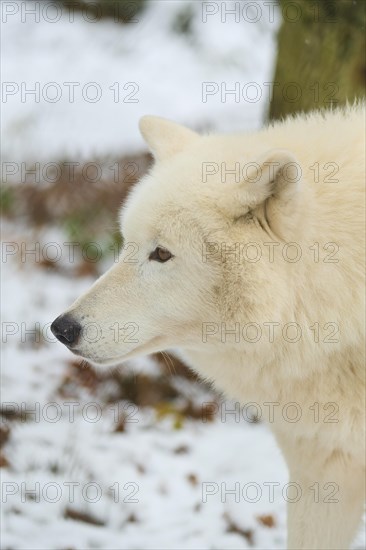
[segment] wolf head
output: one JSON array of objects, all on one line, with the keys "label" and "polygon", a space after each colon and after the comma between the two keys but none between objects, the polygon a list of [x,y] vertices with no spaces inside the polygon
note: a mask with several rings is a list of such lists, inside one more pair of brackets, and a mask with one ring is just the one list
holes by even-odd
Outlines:
[{"label": "wolf head", "polygon": [[156,160],[152,170],[135,186],[121,211],[120,222],[124,243],[118,262],[66,311],[54,321],[51,328],[55,336],[72,351],[96,365],[113,365],[135,356],[173,348],[196,350],[206,347],[210,336],[212,346],[219,345],[220,338],[215,328],[223,323],[254,322],[259,319],[279,317],[283,308],[285,264],[274,270],[265,243],[282,240],[298,228],[297,207],[301,181],[298,164],[290,151],[270,148],[259,135],[239,136],[200,135],[182,126],[158,117],[146,116],[140,122],[140,129]]}]

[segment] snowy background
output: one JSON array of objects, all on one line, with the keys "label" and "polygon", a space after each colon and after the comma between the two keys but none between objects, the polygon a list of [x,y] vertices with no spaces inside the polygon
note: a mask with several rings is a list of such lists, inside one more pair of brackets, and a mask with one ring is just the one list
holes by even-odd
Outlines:
[{"label": "snowy background", "polygon": [[[239,16],[220,13],[210,15],[201,1],[150,1],[143,12],[136,14],[133,21],[126,25],[103,19],[94,23],[86,23],[87,14],[71,15],[64,5],[62,11],[40,8],[39,22],[34,21],[36,17],[26,13],[20,1],[19,13],[7,15],[3,7],[2,44],[2,78],[7,84],[3,114],[3,131],[7,138],[3,146],[3,159],[12,161],[61,159],[65,157],[76,159],[133,152],[145,149],[136,125],[139,117],[145,114],[156,114],[181,121],[197,128],[214,128],[228,130],[258,127],[268,104],[268,84],[271,80],[275,51],[275,32],[279,22],[278,13],[271,24],[272,12],[267,5],[258,12],[249,6],[243,15],[242,11],[247,3],[241,2]],[[223,102],[221,96],[222,83],[227,90],[234,90],[236,82],[240,84],[240,99],[231,94]],[[207,101],[202,100],[203,83],[211,83]],[[227,10],[235,8],[235,2],[226,2]],[[256,86],[243,87],[254,81]],[[60,18],[56,23],[48,22]]]},{"label": "snowy background", "polygon": [[[145,172],[150,160],[137,130],[138,117],[148,113],[169,117],[198,129],[239,130],[261,127],[268,108],[267,82],[271,81],[276,53],[276,34],[281,18],[260,3],[257,12],[245,2],[225,2],[227,10],[239,5],[241,16],[222,17],[220,2],[151,1],[127,25],[105,18],[92,24],[78,11],[73,16],[57,2],[2,2],[2,161],[2,345],[2,412],[0,461],[2,482],[2,549],[224,549],[284,549],[287,469],[272,436],[260,419],[228,402],[197,379],[174,358],[160,355],[136,360],[102,376],[81,364],[50,335],[49,324],[113,262],[111,250],[116,244],[116,214],[129,186]],[[90,241],[97,242],[98,262],[85,258],[83,251]],[[239,86],[241,96],[221,96],[222,90]],[[92,181],[96,164],[102,167],[103,177]],[[210,83],[211,96],[202,97],[203,83]],[[70,162],[78,163],[72,178],[66,168]],[[71,258],[69,242],[77,243],[75,257]],[[363,548],[361,534],[354,548]],[[32,17],[25,8],[37,10]],[[91,172],[83,171],[90,162]]]}]

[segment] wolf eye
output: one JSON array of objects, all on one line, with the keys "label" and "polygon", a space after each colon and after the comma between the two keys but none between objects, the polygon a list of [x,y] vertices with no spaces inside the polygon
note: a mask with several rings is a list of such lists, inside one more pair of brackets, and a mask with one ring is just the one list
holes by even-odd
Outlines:
[{"label": "wolf eye", "polygon": [[171,253],[166,249],[162,247],[158,247],[149,255],[149,260],[154,260],[163,263],[167,261],[173,257]]}]

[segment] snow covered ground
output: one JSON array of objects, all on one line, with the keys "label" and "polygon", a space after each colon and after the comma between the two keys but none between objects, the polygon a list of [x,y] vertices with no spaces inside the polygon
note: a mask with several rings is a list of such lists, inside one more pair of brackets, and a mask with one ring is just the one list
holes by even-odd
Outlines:
[{"label": "snow covered ground", "polygon": [[[286,534],[285,526],[287,470],[269,429],[260,422],[252,422],[234,403],[220,402],[212,389],[182,376],[171,375],[169,381],[177,396],[167,407],[159,398],[144,405],[120,392],[128,377],[144,381],[155,391],[166,372],[159,362],[149,358],[133,361],[121,369],[120,379],[112,373],[101,379],[77,365],[69,352],[52,338],[48,324],[91,284],[93,276],[69,277],[66,259],[64,269],[55,269],[20,253],[22,243],[62,242],[66,239],[59,227],[28,227],[23,219],[11,218],[2,223],[2,241],[16,246],[2,250],[1,296],[3,339],[2,364],[2,406],[6,413],[1,430],[2,524],[1,546],[4,550],[53,549],[233,549],[238,548],[284,549]],[[239,130],[261,126],[268,104],[264,83],[271,81],[275,51],[275,33],[278,23],[260,2],[258,15],[244,2],[225,2],[227,10],[240,4],[240,15],[222,17],[222,2],[151,1],[145,11],[137,15],[138,22],[123,26],[107,20],[90,24],[78,13],[71,22],[66,12],[57,23],[51,23],[52,8],[38,20],[22,12],[25,4],[36,7],[36,2],[3,2],[1,7],[12,5],[16,13],[2,12],[2,74],[6,86],[2,106],[3,161],[17,163],[80,161],[132,154],[145,150],[137,130],[137,119],[146,112],[170,117],[199,129]],[[190,13],[188,33],[174,31]],[[70,101],[68,82],[75,83],[75,102]],[[238,82],[240,97],[221,94],[234,88]],[[206,102],[201,96],[204,82],[210,83]],[[91,102],[93,91],[101,91],[101,99]],[[216,413],[209,422],[205,413],[211,407]],[[40,97],[25,94],[32,86]],[[258,101],[251,100],[260,88],[262,95]],[[61,91],[61,97],[53,102],[50,98]],[[355,548],[365,546],[360,536]],[[201,11],[210,4],[212,13]],[[197,414],[187,413],[188,404]],[[244,87],[254,81],[259,87]]]},{"label": "snow covered ground", "polygon": [[[34,2],[19,2],[19,12],[7,15],[2,27],[3,135],[8,137],[3,145],[3,158],[7,161],[47,161],[67,158],[78,161],[92,157],[133,152],[144,149],[137,127],[138,118],[147,113],[173,118],[197,128],[213,128],[228,130],[259,127],[268,103],[268,83],[272,78],[272,68],[276,50],[274,33],[279,23],[278,13],[275,17],[268,6],[259,7],[258,13],[252,7],[243,12],[246,2],[223,2],[227,10],[234,9],[234,15],[224,15],[218,2],[211,2],[217,13],[204,7],[207,3],[188,0],[155,0],[148,3],[146,10],[135,17],[136,22],[124,26],[109,19],[89,24],[82,15],[75,13],[72,19],[65,7],[60,14],[51,8],[45,11],[40,8],[39,21],[35,22],[35,16],[21,12],[22,4],[38,4]],[[191,21],[187,34],[175,31],[181,20],[190,17]],[[237,94],[221,95],[236,88]],[[241,8],[235,13],[235,4]],[[50,23],[58,17],[59,21]]]}]

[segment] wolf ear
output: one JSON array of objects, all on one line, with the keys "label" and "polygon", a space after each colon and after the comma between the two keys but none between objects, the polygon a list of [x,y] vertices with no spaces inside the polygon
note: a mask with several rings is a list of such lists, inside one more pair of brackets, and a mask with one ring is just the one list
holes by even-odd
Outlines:
[{"label": "wolf ear", "polygon": [[247,172],[245,180],[246,189],[251,198],[253,205],[258,205],[271,197],[283,204],[295,196],[298,190],[302,172],[299,164],[294,155],[289,151],[281,149],[274,149],[269,151],[259,158],[253,165],[252,169]]},{"label": "wolf ear", "polygon": [[283,236],[292,232],[298,223],[302,169],[295,156],[289,151],[281,149],[273,149],[266,153],[249,166],[244,179],[236,188],[235,197],[237,204],[236,208],[239,214],[240,205],[244,205],[255,214],[258,219],[274,233]]},{"label": "wolf ear", "polygon": [[140,131],[146,142],[157,160],[164,160],[183,150],[191,143],[199,137],[197,133],[185,127],[166,119],[159,117],[149,115],[141,118],[139,124]]}]

